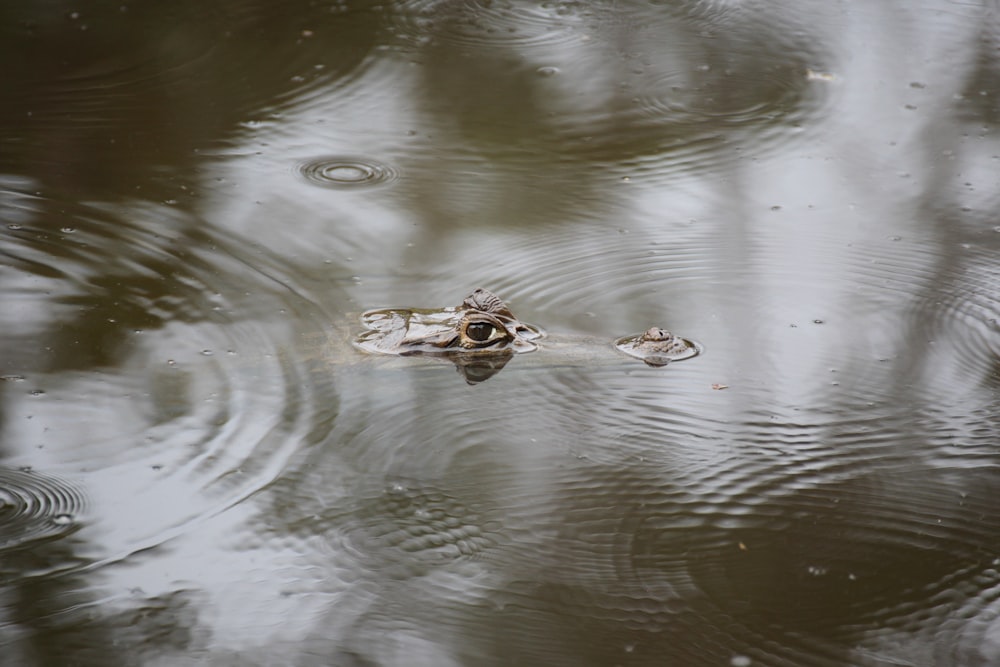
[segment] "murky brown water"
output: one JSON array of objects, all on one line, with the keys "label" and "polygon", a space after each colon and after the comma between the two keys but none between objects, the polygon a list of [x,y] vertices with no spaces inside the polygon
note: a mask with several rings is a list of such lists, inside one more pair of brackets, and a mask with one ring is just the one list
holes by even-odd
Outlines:
[{"label": "murky brown water", "polygon": [[[4,100],[0,119],[0,665],[381,665],[980,666],[1000,664],[1000,17],[994,2],[491,2],[384,2],[25,4],[0,10]],[[522,319],[559,334],[606,339],[608,347],[571,358],[543,349],[516,357],[490,379],[471,385],[447,362],[368,358],[344,345],[367,307],[455,305],[477,285],[498,292]],[[657,324],[705,344],[698,358],[654,369],[614,351],[609,342]]]}]

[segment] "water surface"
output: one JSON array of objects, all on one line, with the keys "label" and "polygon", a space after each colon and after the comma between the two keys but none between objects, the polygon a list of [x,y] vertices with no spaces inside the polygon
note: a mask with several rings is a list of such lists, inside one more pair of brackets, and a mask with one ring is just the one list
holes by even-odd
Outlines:
[{"label": "water surface", "polygon": [[[1000,158],[1000,16],[989,2],[860,3],[696,2],[404,2],[36,5],[1,10],[5,97],[0,126],[0,665],[748,665],[981,666],[1000,664]],[[476,286],[497,292],[520,319],[547,330],[540,350],[515,357],[490,378],[471,384],[447,361],[369,358],[348,345],[366,308],[456,306]],[[703,344],[699,357],[654,369],[614,351],[612,341],[656,325]],[[555,344],[576,337],[606,343],[566,357]]]}]

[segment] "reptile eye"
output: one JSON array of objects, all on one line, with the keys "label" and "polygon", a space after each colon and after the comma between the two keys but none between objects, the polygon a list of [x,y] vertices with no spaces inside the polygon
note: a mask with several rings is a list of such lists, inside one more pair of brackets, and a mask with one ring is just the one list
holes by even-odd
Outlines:
[{"label": "reptile eye", "polygon": [[482,343],[490,340],[493,336],[496,329],[492,324],[481,322],[474,322],[467,325],[466,330],[466,335],[473,341]]}]

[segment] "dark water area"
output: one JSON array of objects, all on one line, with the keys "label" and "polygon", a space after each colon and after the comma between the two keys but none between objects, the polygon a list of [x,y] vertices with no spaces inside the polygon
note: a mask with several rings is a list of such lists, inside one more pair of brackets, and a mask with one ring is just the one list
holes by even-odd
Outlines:
[{"label": "dark water area", "polygon": [[[13,3],[0,9],[0,657],[0,666],[379,665],[957,666],[1000,666],[1000,10],[994,2],[478,1]],[[495,291],[520,318],[548,332],[537,349],[469,382],[450,362],[369,356],[349,346],[366,308],[456,306],[476,286]],[[656,369],[615,351],[612,340],[661,325],[704,346],[700,356]]]}]

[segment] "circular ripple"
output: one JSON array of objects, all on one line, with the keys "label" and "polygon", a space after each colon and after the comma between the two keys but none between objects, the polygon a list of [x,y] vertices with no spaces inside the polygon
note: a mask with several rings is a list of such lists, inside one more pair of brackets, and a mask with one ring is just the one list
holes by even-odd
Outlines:
[{"label": "circular ripple", "polygon": [[958,390],[971,383],[982,383],[996,387],[1000,377],[1000,320],[1000,272],[997,268],[993,248],[984,247],[967,249],[959,262],[952,256],[941,261],[945,268],[932,275],[909,317],[914,331],[919,332],[922,343],[937,360],[934,369],[926,371],[940,377],[943,368],[952,375],[952,387]]},{"label": "circular ripple", "polygon": [[[604,219],[589,224],[580,223],[569,229],[538,225],[529,232],[508,235],[486,262],[469,263],[471,253],[459,253],[438,268],[443,275],[475,275],[475,283],[487,285],[506,300],[520,318],[543,325],[554,332],[571,330],[598,335],[610,341],[615,337],[656,323],[707,345],[690,315],[698,312],[698,298],[711,296],[703,292],[716,280],[725,280],[732,267],[717,258],[726,257],[726,245],[711,226],[688,225],[685,221],[629,233],[609,227]],[[552,261],[552,247],[559,247],[559,261]],[[518,277],[530,274],[530,287]]]},{"label": "circular ripple", "polygon": [[[783,67],[759,66],[757,70],[731,72],[720,75],[708,70],[695,72],[687,76],[676,73],[666,73],[643,82],[640,92],[636,97],[636,111],[641,116],[668,123],[712,123],[715,127],[721,122],[729,126],[771,119],[797,107],[815,87],[810,87],[805,68],[794,63]],[[743,95],[723,94],[734,89],[745,91]]]},{"label": "circular ripple", "polygon": [[25,471],[0,468],[0,551],[16,548],[30,542],[61,537],[75,531],[79,525],[79,517],[86,504],[82,491],[70,483],[60,479]]},{"label": "circular ripple", "polygon": [[[137,204],[125,211],[84,204],[53,213],[51,201],[24,193],[24,185],[12,181],[0,199],[17,204],[21,229],[2,232],[0,275],[6,287],[0,299],[5,374],[31,384],[4,393],[5,443],[44,443],[44,452],[87,473],[81,481],[90,492],[91,516],[103,539],[95,557],[113,559],[156,544],[239,502],[272,481],[301,442],[319,435],[330,418],[316,412],[336,409],[327,375],[312,371],[330,316],[287,271],[280,258],[265,259],[240,243],[213,239],[178,207],[164,209]],[[0,550],[27,540],[69,532],[75,523],[72,503],[41,505],[32,492],[18,492],[31,477],[15,476],[9,492],[0,477]],[[35,448],[26,444],[18,459],[31,463]],[[134,221],[157,219],[155,233]],[[54,521],[55,526],[31,521],[37,516]],[[295,316],[275,318],[277,312]]]},{"label": "circular ripple", "polygon": [[513,47],[546,46],[581,38],[581,20],[590,20],[593,10],[580,3],[521,4],[514,2],[485,2],[477,0],[446,4],[427,0],[410,0],[401,4],[394,14],[390,30],[400,39],[423,44],[428,42],[479,48],[491,46]]},{"label": "circular ripple", "polygon": [[335,189],[381,185],[395,180],[399,174],[394,168],[372,160],[338,156],[318,158],[299,164],[297,170],[306,180],[312,184]]},{"label": "circular ripple", "polygon": [[[996,487],[995,480],[979,480],[960,504],[955,502],[956,492],[938,471],[910,471],[906,483],[898,483],[890,476],[870,475],[807,488],[801,484],[782,498],[775,497],[734,513],[739,501],[719,515],[720,506],[701,514],[713,527],[705,532],[713,538],[686,550],[687,568],[697,586],[724,611],[778,644],[784,643],[782,633],[822,634],[834,628],[878,628],[877,633],[910,632],[940,628],[942,615],[954,618],[956,606],[975,608],[982,604],[983,590],[996,586],[996,573],[993,567],[996,521],[982,517],[995,514],[991,507]],[[657,543],[644,550],[642,567],[652,574],[677,562],[663,557],[666,543],[676,544],[677,538],[665,529],[677,521],[666,517],[660,528],[648,531]]]}]

